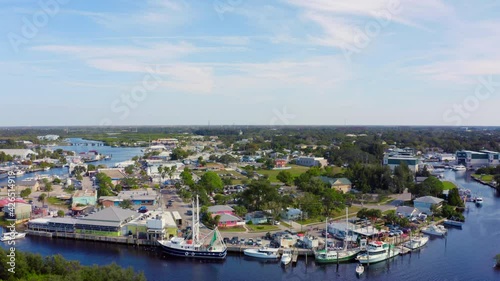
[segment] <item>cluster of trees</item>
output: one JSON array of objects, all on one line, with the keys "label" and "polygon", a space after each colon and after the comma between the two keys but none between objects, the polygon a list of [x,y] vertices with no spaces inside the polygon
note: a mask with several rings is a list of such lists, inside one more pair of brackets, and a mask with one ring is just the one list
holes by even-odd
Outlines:
[{"label": "cluster of trees", "polygon": [[407,187],[410,191],[414,186],[414,179],[413,174],[406,164],[404,163],[395,168],[394,173],[392,173],[389,167],[378,164],[367,165],[363,165],[359,163],[354,164],[349,166],[344,173],[344,176],[350,179],[355,188],[365,193],[402,193]]},{"label": "cluster of trees", "polygon": [[[410,222],[408,218],[401,216],[397,215],[395,210],[389,210],[385,216],[386,223],[387,222],[388,222],[394,225],[396,224],[402,227],[406,227],[410,226]],[[359,211],[358,213],[358,218],[359,216]]]},{"label": "cluster of trees", "polygon": [[[432,176],[430,177],[429,177],[421,183],[419,184],[415,184],[411,189],[410,187],[410,192],[417,197],[426,196],[428,196],[441,197],[443,193],[444,187],[443,183],[437,178],[433,176]],[[458,194],[458,189],[457,192]]]},{"label": "cluster of trees", "polygon": [[69,261],[65,259],[60,255],[43,257],[39,254],[27,253],[16,251],[15,264],[15,272],[9,271],[10,267],[8,265],[10,261],[7,250],[0,248],[0,262],[2,265],[0,268],[0,280],[10,281],[17,280],[69,280],[92,281],[122,280],[125,281],[145,281],[146,279],[143,273],[137,273],[130,267],[126,269],[119,266],[114,263],[110,265],[104,266],[92,265],[94,266],[83,266],[77,261]]},{"label": "cluster of trees", "polygon": [[10,155],[5,154],[4,152],[0,152],[0,163],[7,162],[9,162],[13,160],[13,157]]},{"label": "cluster of trees", "polygon": [[187,158],[191,153],[190,151],[182,150],[184,149],[178,147],[174,149],[173,149],[170,156],[172,160],[181,160]]},{"label": "cluster of trees", "polygon": [[98,191],[98,195],[99,197],[104,196],[113,196],[112,190],[116,189],[115,188],[110,177],[103,173],[97,173],[96,176],[96,180],[99,187]]}]

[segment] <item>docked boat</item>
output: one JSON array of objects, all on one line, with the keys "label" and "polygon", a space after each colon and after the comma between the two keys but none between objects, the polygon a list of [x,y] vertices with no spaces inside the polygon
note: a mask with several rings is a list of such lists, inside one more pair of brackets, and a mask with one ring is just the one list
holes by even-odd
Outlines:
[{"label": "docked boat", "polygon": [[169,240],[161,240],[157,241],[162,251],[170,255],[190,258],[213,259],[225,259],[227,254],[227,248],[217,227],[212,231],[203,237],[200,237],[199,204],[198,196],[196,199],[196,206],[193,202],[193,219],[191,239],[186,239],[182,237],[174,237]]},{"label": "docked boat", "polygon": [[292,250],[290,249],[284,249],[281,258],[281,264],[285,266],[289,264],[292,260]]},{"label": "docked boat", "polygon": [[273,248],[261,247],[263,248],[255,249],[246,249],[244,250],[244,254],[251,257],[265,259],[276,259],[279,257],[278,248]]},{"label": "docked boat", "polygon": [[447,219],[442,223],[445,225],[450,226],[457,227],[461,228],[463,224],[463,222],[449,219]]},{"label": "docked boat", "polygon": [[431,225],[427,227],[422,229],[421,232],[430,235],[439,236],[443,237],[442,236],[446,235],[447,231],[442,225]]},{"label": "docked boat", "polygon": [[364,267],[360,262],[356,268],[356,274],[359,276],[363,274],[364,272]]},{"label": "docked boat", "polygon": [[418,236],[410,238],[410,240],[404,243],[403,246],[411,250],[415,250],[420,248],[427,244],[428,240],[429,240],[429,236],[424,235],[422,236]]},{"label": "docked boat", "polygon": [[484,202],[483,199],[484,198],[479,197],[478,196],[475,200],[476,205],[478,206],[482,206],[483,202]]},{"label": "docked boat", "polygon": [[366,253],[360,254],[355,258],[362,264],[367,264],[380,262],[391,258],[400,254],[400,249],[391,244],[380,241],[369,242]]},{"label": "docked boat", "polygon": [[24,175],[25,173],[25,171],[23,170],[15,170],[14,173],[15,177],[20,177]]},{"label": "docked boat", "polygon": [[46,171],[50,170],[50,167],[46,167],[45,166],[44,171]]},{"label": "docked boat", "polygon": [[455,165],[451,167],[453,169],[451,170],[458,171],[466,171],[466,167],[463,165]]},{"label": "docked boat", "polygon": [[3,241],[7,241],[14,240],[24,238],[26,235],[26,233],[14,232],[6,232],[8,233],[3,233],[1,237],[0,236],[0,241],[5,242]]},{"label": "docked boat", "polygon": [[0,179],[3,179],[8,177],[8,171],[2,170],[0,170]]}]

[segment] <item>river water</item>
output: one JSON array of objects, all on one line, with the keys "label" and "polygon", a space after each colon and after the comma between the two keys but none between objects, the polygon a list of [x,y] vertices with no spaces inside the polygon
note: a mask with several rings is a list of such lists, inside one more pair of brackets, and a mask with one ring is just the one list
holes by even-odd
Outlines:
[{"label": "river water", "polygon": [[[500,270],[493,269],[493,257],[500,252],[500,195],[493,189],[470,180],[469,175],[464,172],[446,171],[445,177],[472,191],[474,195],[484,197],[484,204],[480,208],[468,202],[468,209],[465,213],[466,222],[462,229],[450,229],[446,238],[431,239],[423,249],[408,255],[396,257],[389,261],[370,265],[359,279],[355,274],[356,263],[336,265],[317,265],[312,258],[299,260],[296,266],[284,268],[277,263],[267,263],[250,259],[239,255],[229,255],[224,262],[210,262],[169,257],[160,257],[155,252],[128,246],[91,242],[27,236],[25,239],[16,241],[17,250],[38,253],[45,255],[61,254],[68,259],[77,260],[86,265],[96,264],[103,265],[114,262],[125,267],[132,266],[135,270],[144,272],[148,280],[232,280],[236,281],[255,280],[381,280],[407,281],[416,280],[420,281],[429,280],[443,281],[448,280],[500,280]],[[120,148],[93,147],[88,149],[103,149],[101,153],[117,155]],[[129,156],[121,162],[130,158],[137,152],[130,152]]]}]

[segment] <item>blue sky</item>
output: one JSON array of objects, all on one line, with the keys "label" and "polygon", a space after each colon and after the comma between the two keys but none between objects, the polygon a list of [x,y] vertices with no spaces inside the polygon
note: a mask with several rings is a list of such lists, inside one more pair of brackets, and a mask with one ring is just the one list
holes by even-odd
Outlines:
[{"label": "blue sky", "polygon": [[39,0],[1,0],[0,5],[0,33],[3,41],[0,45],[0,79],[3,117],[0,126],[37,125],[183,125],[197,124],[296,125],[499,125],[497,116],[500,105],[500,35],[500,2],[491,0],[478,1],[404,0],[281,0],[273,1],[223,0],[207,1],[171,0],[117,1]]}]

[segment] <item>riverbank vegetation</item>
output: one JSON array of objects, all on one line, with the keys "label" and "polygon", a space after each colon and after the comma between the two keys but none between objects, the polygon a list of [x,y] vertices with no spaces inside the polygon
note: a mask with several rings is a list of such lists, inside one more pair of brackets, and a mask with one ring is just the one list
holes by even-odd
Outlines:
[{"label": "riverbank vegetation", "polygon": [[0,280],[10,281],[17,280],[35,280],[39,281],[66,280],[93,281],[110,281],[114,280],[129,281],[145,281],[146,279],[143,273],[137,273],[130,267],[125,269],[113,263],[109,265],[103,266],[94,265],[90,266],[83,266],[77,261],[69,261],[65,259],[60,255],[43,257],[39,254],[27,253],[15,251],[15,267],[14,272],[9,271],[10,266],[9,263],[12,259],[7,255],[11,253],[0,247],[0,262],[2,265],[0,268]]}]

